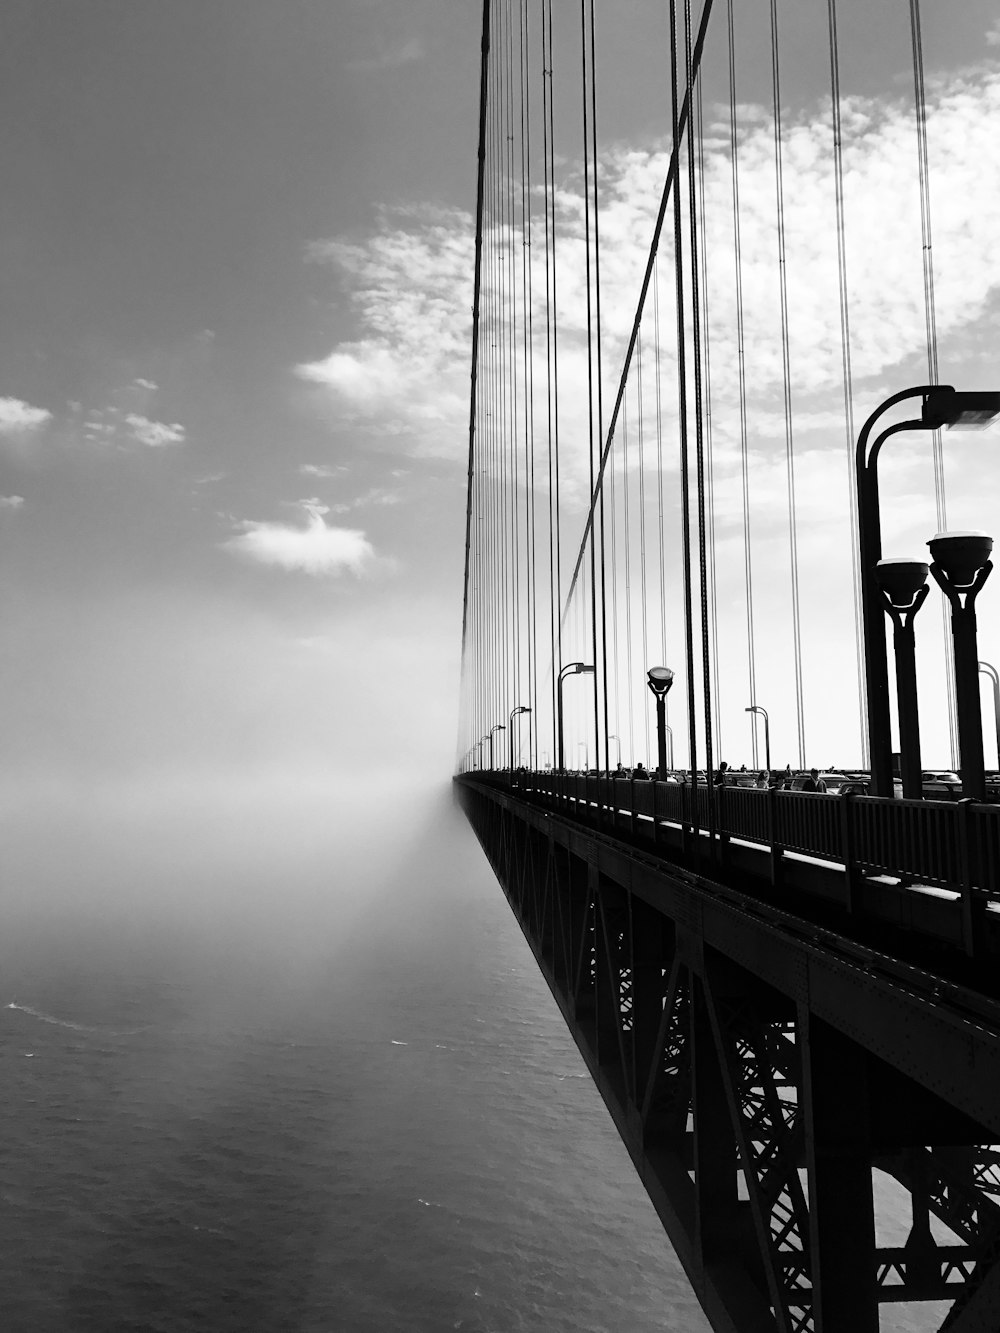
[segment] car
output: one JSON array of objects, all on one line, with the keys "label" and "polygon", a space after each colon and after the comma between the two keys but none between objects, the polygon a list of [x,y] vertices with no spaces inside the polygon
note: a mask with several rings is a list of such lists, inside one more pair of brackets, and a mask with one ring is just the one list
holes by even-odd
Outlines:
[{"label": "car", "polygon": [[922,793],[924,797],[940,800],[958,800],[961,796],[961,781],[958,775],[953,771],[941,770],[943,771],[922,771]]},{"label": "car", "polygon": [[[841,796],[850,795],[871,795],[871,784],[869,780],[856,780],[852,778],[843,782],[837,794]],[[897,799],[902,799],[902,782],[894,779],[893,788],[893,796]]]}]

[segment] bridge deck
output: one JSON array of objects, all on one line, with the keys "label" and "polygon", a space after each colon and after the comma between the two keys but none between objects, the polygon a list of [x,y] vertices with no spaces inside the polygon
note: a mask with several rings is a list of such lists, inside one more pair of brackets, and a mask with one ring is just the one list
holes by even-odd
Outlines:
[{"label": "bridge deck", "polygon": [[[713,1327],[733,1333],[794,1329],[876,1333],[880,1304],[899,1301],[950,1301],[949,1331],[1000,1328],[1000,1176],[994,1144],[1000,1142],[1000,1002],[991,995],[996,947],[994,894],[972,878],[926,884],[882,873],[877,852],[899,818],[891,803],[749,792],[728,811],[667,786],[532,773],[458,778],[459,796]],[[871,1179],[875,1168],[892,1176],[913,1198],[913,1226],[905,1247],[878,1243]],[[964,837],[1000,812],[967,807],[905,816]],[[857,838],[838,861],[821,835],[832,811]],[[931,1234],[931,1216],[948,1228],[949,1240]]]}]

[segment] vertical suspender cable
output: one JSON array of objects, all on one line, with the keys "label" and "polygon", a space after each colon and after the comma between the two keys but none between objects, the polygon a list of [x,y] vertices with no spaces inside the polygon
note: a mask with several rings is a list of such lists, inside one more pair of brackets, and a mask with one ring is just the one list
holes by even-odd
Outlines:
[{"label": "vertical suspender cable", "polygon": [[[706,447],[706,480],[708,500],[708,553],[712,667],[715,686],[713,697],[714,740],[719,755],[723,752],[720,697],[722,680],[719,665],[718,605],[716,551],[713,441],[712,422],[711,356],[707,239],[703,238],[701,250],[701,286],[703,321],[704,424]],[[696,100],[698,168],[700,210],[702,218],[706,218],[704,132],[702,88],[700,77],[695,90]]]},{"label": "vertical suspender cable", "polygon": [[[594,440],[599,464],[603,443],[602,326],[600,261],[600,227],[599,172],[597,128],[597,76],[595,30],[595,0],[590,0],[591,90],[591,129],[593,145],[594,258],[595,286],[596,377],[597,395],[597,432]],[[605,524],[603,487],[600,493],[599,511],[601,646],[601,670],[603,713],[604,771],[610,770],[608,708],[606,587],[605,572]],[[600,770],[600,737],[595,742],[597,750],[596,767]]]},{"label": "vertical suspender cable", "polygon": [[864,660],[861,619],[861,578],[867,573],[860,570],[859,559],[858,514],[853,471],[855,442],[853,414],[853,386],[846,248],[839,56],[836,0],[828,0],[828,13],[836,216],[838,244],[838,267],[844,397],[853,583],[857,683],[859,703],[859,720],[863,761],[869,763],[869,742],[867,726],[867,688]]},{"label": "vertical suspender cable", "polygon": [[508,434],[508,465],[509,487],[508,521],[510,537],[509,556],[511,571],[509,608],[511,641],[510,650],[511,669],[504,695],[499,702],[498,715],[506,719],[511,703],[520,691],[521,622],[520,587],[519,491],[517,347],[517,272],[514,153],[513,32],[511,0],[505,0],[506,36],[505,44],[507,95],[505,134],[507,168],[506,175],[508,307],[508,375],[509,397]]},{"label": "vertical suspender cable", "polygon": [[[733,220],[738,356],[738,374],[742,486],[748,677],[750,704],[756,705],[756,674],[749,488],[749,453],[746,396],[746,383],[739,181],[739,157],[735,63],[735,33],[733,0],[727,0],[730,113],[730,137],[732,172]],[[753,762],[756,768],[758,761],[756,718],[750,714]]]},{"label": "vertical suspender cable", "polygon": [[550,531],[554,512],[554,575],[551,590],[554,600],[551,610],[553,625],[553,740],[552,761],[555,765],[558,751],[557,720],[557,682],[562,663],[562,619],[560,450],[560,414],[558,336],[557,238],[556,215],[554,124],[554,65],[552,11],[552,0],[547,0],[548,99],[546,119],[548,195],[550,199],[550,218],[549,231],[551,250],[551,318],[547,326],[551,333],[551,364],[550,395],[554,497],[550,481]]},{"label": "vertical suspender cable", "polygon": [[[546,376],[546,433],[548,500],[549,586],[549,625],[551,672],[551,694],[550,701],[552,720],[555,727],[557,674],[556,635],[555,533],[554,512],[552,352],[551,295],[551,258],[549,148],[549,110],[551,74],[547,32],[548,24],[547,2],[543,0],[541,19],[541,47],[543,110],[542,118],[543,138],[543,184],[545,255]],[[554,764],[555,748],[550,753]]]},{"label": "vertical suspender cable", "polygon": [[[696,444],[696,499],[698,523],[699,578],[703,703],[706,755],[706,780],[709,797],[709,829],[714,841],[714,803],[710,800],[713,788],[712,699],[709,622],[709,588],[707,558],[705,471],[701,358],[702,344],[700,317],[698,219],[693,118],[689,116],[687,124],[687,161],[691,279],[692,345],[694,392],[694,413]],[[693,66],[690,0],[685,0],[685,75],[688,98],[693,94]]]},{"label": "vertical suspender cable", "polygon": [[[645,521],[646,499],[644,451],[645,447],[643,401],[642,344],[640,332],[636,356],[637,382],[639,477],[639,531],[642,668],[644,672],[651,665],[648,651]],[[644,705],[644,717],[643,746],[647,760],[650,753],[650,690],[642,689]]]},{"label": "vertical suspender cable", "polygon": [[[588,390],[588,448],[590,491],[594,495],[595,471],[595,407],[593,310],[591,220],[591,193],[590,112],[588,100],[588,44],[586,0],[580,0],[582,74],[582,120],[583,128],[585,205],[584,209]],[[595,668],[594,708],[593,713],[595,744],[598,754],[596,767],[600,768],[600,741],[599,694],[596,676],[598,659],[596,534],[592,525],[590,536],[590,589],[592,662]]]},{"label": "vertical suspender cable", "polygon": [[[914,98],[918,145],[926,344],[928,368],[928,384],[939,384],[939,379],[932,235],[926,104],[919,0],[909,0],[914,86]],[[951,762],[954,768],[958,761],[958,747],[954,667],[950,650],[949,607],[944,596],[940,599],[945,646],[944,656],[947,692]],[[937,531],[947,530],[945,478],[941,433],[939,429],[933,432],[933,459]]]},{"label": "vertical suspender cable", "polygon": [[658,545],[659,567],[659,601],[661,628],[660,663],[666,663],[667,653],[665,583],[664,522],[662,430],[662,413],[659,296],[659,272],[658,265],[654,274],[653,291],[653,305],[656,421],[658,496]]},{"label": "vertical suspender cable", "polygon": [[478,137],[476,222],[472,324],[472,352],[465,549],[465,568],[463,586],[462,669],[465,670],[468,626],[470,585],[470,559],[472,532],[473,495],[476,464],[476,429],[480,323],[480,310],[482,282],[483,223],[489,52],[490,48],[490,0],[484,0],[482,20],[479,129]]},{"label": "vertical suspender cable", "polygon": [[799,768],[806,768],[806,753],[798,565],[795,473],[792,407],[783,179],[783,160],[777,0],[770,0],[772,81],[779,284],[781,320],[783,384],[786,454],[786,473],[793,636],[793,652],[799,760]]},{"label": "vertical suspender cable", "polygon": [[[660,664],[666,664],[668,655],[666,616],[666,589],[665,566],[662,413],[660,318],[659,311],[659,266],[657,262],[653,276],[653,319],[654,325],[656,413],[658,516],[658,552],[660,636]],[[664,704],[669,715],[669,694]]]},{"label": "vertical suspender cable", "polygon": [[[690,493],[689,482],[687,424],[687,405],[682,224],[680,194],[675,178],[673,194],[674,214],[674,259],[676,294],[679,435],[680,453],[683,587],[686,676],[687,684],[689,761],[693,798],[697,797],[697,739],[694,680],[693,615],[691,585]],[[674,162],[680,163],[681,131],[678,102],[678,59],[676,21],[676,0],[670,0],[671,120]]]},{"label": "vertical suspender cable", "polygon": [[615,465],[613,459],[610,471],[610,507],[611,587],[611,621],[613,629],[612,640],[614,691],[612,697],[616,706],[615,726],[620,752],[621,740],[621,703],[618,647],[617,586],[617,531]]},{"label": "vertical suspender cable", "polygon": [[526,718],[530,768],[534,747],[532,743],[534,720],[537,715],[537,635],[535,557],[534,449],[534,361],[531,270],[530,151],[530,97],[527,55],[527,0],[520,0],[521,186],[522,232],[522,297],[524,308],[522,319],[524,359],[525,442],[525,557],[527,690],[531,711]]},{"label": "vertical suspender cable", "polygon": [[627,399],[622,412],[623,506],[624,549],[625,555],[624,574],[625,620],[625,663],[626,675],[625,692],[628,705],[629,744],[630,764],[636,763],[634,732],[632,640],[631,625],[631,539],[630,535],[628,470],[629,466],[629,437]]}]

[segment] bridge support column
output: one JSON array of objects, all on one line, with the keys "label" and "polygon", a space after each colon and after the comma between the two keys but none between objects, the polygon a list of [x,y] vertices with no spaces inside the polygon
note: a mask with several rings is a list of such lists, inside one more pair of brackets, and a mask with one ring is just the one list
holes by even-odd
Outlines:
[{"label": "bridge support column", "polygon": [[696,1220],[696,1246],[704,1270],[727,1261],[732,1263],[739,1248],[739,1213],[736,1145],[723,1078],[712,1030],[702,978],[691,975],[692,1094]]},{"label": "bridge support column", "polygon": [[802,1087],[811,1235],[810,1240],[816,1333],[879,1333],[874,1214],[871,1166],[872,1157],[866,1053],[826,1023],[811,1016],[806,1005],[798,1006],[798,1029],[803,1061]]}]

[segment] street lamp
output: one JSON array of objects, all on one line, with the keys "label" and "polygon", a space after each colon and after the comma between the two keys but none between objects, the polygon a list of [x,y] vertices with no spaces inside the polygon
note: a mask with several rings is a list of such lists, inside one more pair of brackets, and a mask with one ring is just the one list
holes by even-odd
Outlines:
[{"label": "street lamp", "polygon": [[566,665],[558,672],[557,691],[557,725],[558,767],[559,771],[565,771],[563,723],[563,684],[566,676],[574,674],[595,674],[595,666],[578,661]]},{"label": "street lamp", "polygon": [[510,770],[513,775],[514,769],[514,728],[513,721],[515,717],[520,714],[530,714],[531,708],[527,706],[517,706],[511,712],[509,716],[509,729],[510,763]]},{"label": "street lamp", "polygon": [[617,751],[617,761],[618,767],[621,767],[621,746],[620,737],[614,734],[610,734],[607,739],[616,741]]},{"label": "street lamp", "polygon": [[666,666],[654,666],[647,670],[647,683],[656,700],[658,751],[658,770],[660,781],[665,780],[667,771],[666,722],[665,708],[667,695],[673,683],[674,671]]},{"label": "street lamp", "polygon": [[474,749],[478,747],[478,757],[477,768],[480,772],[483,766],[482,763],[482,748],[485,737],[484,737],[475,743]]},{"label": "street lamp", "polygon": [[584,748],[584,764],[583,771],[585,775],[589,772],[589,749],[586,741],[578,741],[578,748]]},{"label": "street lamp", "polygon": [[488,738],[490,746],[490,771],[495,771],[493,739],[495,731],[506,729],[505,724],[499,723],[493,726],[488,734]]},{"label": "street lamp", "polygon": [[765,739],[765,759],[768,777],[769,782],[771,775],[771,765],[769,731],[769,718],[766,709],[761,706],[754,705],[745,709],[746,713],[762,715],[764,719]]},{"label": "street lamp", "polygon": [[[873,571],[882,557],[877,470],[878,454],[884,442],[892,435],[906,431],[935,430],[945,427],[984,428],[1000,413],[1000,392],[957,392],[953,386],[924,385],[902,390],[881,403],[864,424],[856,445],[856,475],[862,615],[867,692],[867,715],[873,792],[877,796],[893,795],[885,620],[876,601]],[[887,410],[906,399],[922,397],[921,417],[892,424],[878,435],[869,451],[868,444],[877,421]]]},{"label": "street lamp", "polygon": [[985,799],[985,783],[982,720],[978,675],[977,635],[975,600],[993,568],[990,558],[994,539],[982,533],[940,533],[928,542],[933,560],[929,571],[950,602],[951,611],[959,737],[959,748],[963,796],[981,801]]},{"label": "street lamp", "polygon": [[1000,675],[995,667],[984,661],[978,661],[978,668],[981,673],[987,675],[992,682],[995,724],[997,740],[998,762],[1000,768]]},{"label": "street lamp", "polygon": [[920,800],[922,793],[919,723],[915,653],[914,618],[929,593],[927,582],[928,566],[926,562],[902,559],[879,560],[874,572],[886,612],[893,620],[900,747],[900,763],[903,798]]}]

